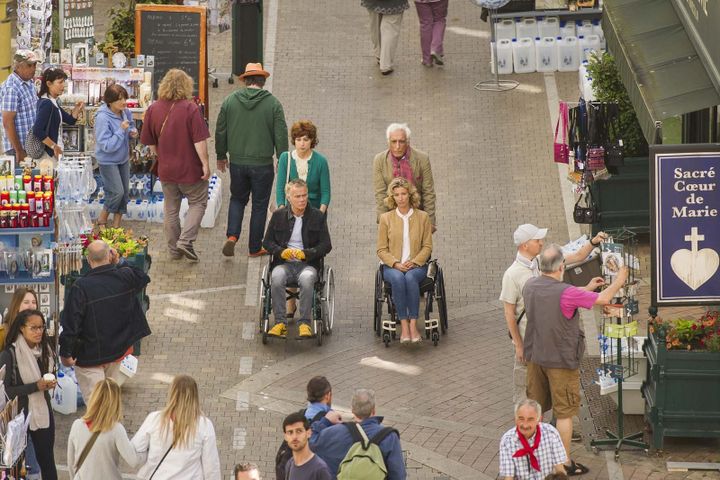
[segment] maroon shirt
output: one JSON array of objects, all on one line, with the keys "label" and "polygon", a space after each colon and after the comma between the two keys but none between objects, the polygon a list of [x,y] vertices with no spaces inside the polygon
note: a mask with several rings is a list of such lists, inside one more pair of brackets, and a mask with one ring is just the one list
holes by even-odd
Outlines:
[{"label": "maroon shirt", "polygon": [[[209,129],[198,107],[194,102],[187,100],[175,101],[175,107],[170,111],[173,102],[165,100],[158,100],[149,107],[145,114],[141,137],[141,142],[145,145],[155,145],[158,151],[158,175],[162,182],[185,184],[194,184],[200,181],[202,174],[202,164],[193,144],[203,141],[210,137]],[[162,130],[162,125],[167,117],[166,125]]]}]

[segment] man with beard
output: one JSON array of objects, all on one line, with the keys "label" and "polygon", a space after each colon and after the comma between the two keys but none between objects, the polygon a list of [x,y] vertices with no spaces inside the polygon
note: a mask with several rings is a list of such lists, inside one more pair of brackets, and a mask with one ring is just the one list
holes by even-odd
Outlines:
[{"label": "man with beard", "polygon": [[301,412],[296,412],[287,416],[283,422],[283,428],[285,440],[292,451],[293,457],[288,461],[285,480],[331,480],[332,477],[326,463],[312,452],[309,447],[309,440],[311,433],[309,422]]}]

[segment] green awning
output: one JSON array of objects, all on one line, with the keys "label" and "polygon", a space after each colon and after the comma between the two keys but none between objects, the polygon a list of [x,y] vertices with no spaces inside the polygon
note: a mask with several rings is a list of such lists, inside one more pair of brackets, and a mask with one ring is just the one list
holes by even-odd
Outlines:
[{"label": "green awning", "polygon": [[655,143],[655,123],[667,118],[703,109],[720,104],[720,96],[683,26],[670,0],[605,0],[602,24],[609,51],[615,56],[620,75],[629,95],[638,117],[640,125],[649,143]]}]

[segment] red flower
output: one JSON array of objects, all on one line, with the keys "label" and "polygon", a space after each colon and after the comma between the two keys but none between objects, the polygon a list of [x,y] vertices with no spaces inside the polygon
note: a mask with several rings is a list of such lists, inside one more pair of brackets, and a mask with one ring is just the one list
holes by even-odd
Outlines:
[{"label": "red flower", "polygon": [[692,331],[693,330],[696,330],[697,328],[697,324],[693,323],[691,326]]}]

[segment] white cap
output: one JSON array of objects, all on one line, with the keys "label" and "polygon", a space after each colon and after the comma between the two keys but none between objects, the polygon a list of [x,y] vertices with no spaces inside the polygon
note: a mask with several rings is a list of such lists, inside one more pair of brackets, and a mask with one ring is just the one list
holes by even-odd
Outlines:
[{"label": "white cap", "polygon": [[540,228],[534,225],[530,224],[524,224],[519,226],[513,234],[514,242],[518,246],[528,241],[535,239],[543,239],[546,237],[548,229],[546,228]]}]

